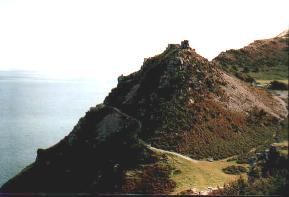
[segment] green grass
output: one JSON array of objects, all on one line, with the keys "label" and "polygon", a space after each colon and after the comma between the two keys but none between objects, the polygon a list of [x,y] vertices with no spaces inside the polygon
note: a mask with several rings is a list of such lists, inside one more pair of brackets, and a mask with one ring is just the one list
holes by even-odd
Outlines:
[{"label": "green grass", "polygon": [[280,150],[280,154],[283,156],[288,157],[288,150]]},{"label": "green grass", "polygon": [[[224,173],[222,169],[232,165],[237,164],[233,161],[231,162],[227,162],[226,159],[211,162],[207,161],[198,160],[194,162],[185,159],[174,155],[166,154],[168,161],[171,166],[176,169],[172,172],[171,179],[176,182],[176,186],[175,190],[172,194],[177,194],[183,191],[191,188],[195,188],[199,191],[205,190],[209,187],[215,187],[219,186],[222,187],[226,183],[232,182],[240,177],[240,175],[231,175]],[[241,165],[245,167],[248,165]]]},{"label": "green grass", "polygon": [[285,140],[279,143],[275,143],[271,145],[275,145],[274,146],[279,148],[279,151],[282,156],[288,157],[288,140],[289,139]]},{"label": "green grass", "polygon": [[266,71],[252,72],[248,73],[250,76],[257,80],[270,80],[268,81],[277,80],[283,80],[287,79],[288,81],[288,66],[286,65],[281,65],[279,66],[273,67]]}]

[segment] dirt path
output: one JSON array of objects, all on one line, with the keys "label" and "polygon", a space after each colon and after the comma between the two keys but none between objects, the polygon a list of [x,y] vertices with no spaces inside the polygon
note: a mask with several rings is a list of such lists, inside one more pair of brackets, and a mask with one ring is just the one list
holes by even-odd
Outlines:
[{"label": "dirt path", "polygon": [[232,161],[227,163],[227,158],[222,160],[218,160],[211,162],[203,160],[196,160],[180,154],[175,152],[160,149],[153,147],[149,145],[146,145],[149,149],[157,153],[164,154],[167,156],[167,161],[170,165],[174,167],[179,173],[171,175],[171,179],[176,182],[176,189],[170,194],[180,194],[180,192],[192,189],[199,195],[199,192],[203,195],[207,194],[210,190],[209,188],[213,188],[215,189],[219,186],[223,186],[223,185],[235,180],[239,178],[240,175],[235,175],[225,174],[222,170],[223,168],[236,164]]},{"label": "dirt path", "polygon": [[197,163],[200,161],[192,159],[189,157],[182,155],[178,153],[164,150],[153,147],[149,145],[147,145],[148,148],[154,151],[161,153],[165,153],[171,155],[177,156],[189,161],[194,162],[192,163]]}]

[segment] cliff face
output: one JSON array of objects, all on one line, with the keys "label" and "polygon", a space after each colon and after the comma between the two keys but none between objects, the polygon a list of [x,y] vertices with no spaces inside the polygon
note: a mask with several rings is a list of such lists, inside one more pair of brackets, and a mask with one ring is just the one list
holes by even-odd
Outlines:
[{"label": "cliff face", "polygon": [[288,37],[289,31],[287,30],[277,36],[273,38],[261,40],[257,40],[245,47],[237,50],[233,49],[220,53],[217,57],[213,59],[213,62],[218,64],[225,70],[243,80],[248,81],[252,80],[252,76],[255,79],[263,79],[267,80],[288,79]]},{"label": "cliff face", "polygon": [[278,121],[287,116],[287,110],[282,101],[264,90],[254,88],[226,73],[214,62],[210,62],[196,53],[189,45],[187,40],[179,44],[170,45],[162,54],[146,59],[140,70],[127,76],[120,76],[118,84],[105,99],[103,104],[90,109],[74,128],[72,132],[57,144],[47,150],[38,150],[36,161],[4,185],[0,191],[29,192],[78,192],[141,193],[168,193],[175,187],[175,183],[169,179],[171,168],[166,165],[166,159],[156,155],[144,145],[148,143],[155,147],[180,153],[197,159],[201,158],[212,157],[216,159],[223,158],[247,151],[270,140],[278,126]]},{"label": "cliff face", "polygon": [[41,192],[45,191],[62,192],[82,192],[86,191],[111,192],[116,192],[121,190],[121,186],[123,175],[126,169],[136,167],[137,165],[151,162],[153,158],[145,150],[136,137],[140,129],[140,122],[112,107],[108,107],[103,105],[98,106],[90,109],[74,128],[72,132],[57,144],[46,150],[38,150],[36,161],[13,179],[2,186],[1,191],[28,192]]}]

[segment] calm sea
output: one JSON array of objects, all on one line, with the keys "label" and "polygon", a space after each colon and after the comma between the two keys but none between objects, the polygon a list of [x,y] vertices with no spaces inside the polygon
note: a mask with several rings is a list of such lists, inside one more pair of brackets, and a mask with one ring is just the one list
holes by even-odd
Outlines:
[{"label": "calm sea", "polygon": [[70,78],[62,79],[58,79],[47,76],[42,76],[38,73],[19,71],[0,71],[0,186],[16,174],[26,166],[34,161],[36,157],[36,152],[38,148],[46,148],[56,143],[69,133],[80,117],[84,116],[85,113],[90,107],[102,102],[110,89],[115,86],[114,82],[104,84],[100,84],[93,80],[82,80]]}]

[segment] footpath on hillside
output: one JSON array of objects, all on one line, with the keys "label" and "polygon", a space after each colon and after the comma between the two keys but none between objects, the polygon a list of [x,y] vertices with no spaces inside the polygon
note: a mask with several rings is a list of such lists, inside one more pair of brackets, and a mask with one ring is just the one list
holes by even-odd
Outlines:
[{"label": "footpath on hillside", "polygon": [[[171,179],[175,181],[177,185],[175,191],[171,194],[179,194],[184,191],[188,191],[193,194],[197,194],[206,195],[212,191],[222,187],[226,184],[239,178],[241,175],[236,175],[228,174],[224,173],[222,169],[232,165],[236,165],[236,161],[227,161],[228,158],[220,160],[211,161],[201,160],[196,160],[178,153],[161,149],[156,148],[149,145],[146,145],[148,148],[158,154],[163,154],[167,156],[167,161],[171,166],[175,168],[171,175]],[[246,168],[247,164],[240,164]],[[246,176],[244,173],[242,176]]]}]

